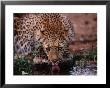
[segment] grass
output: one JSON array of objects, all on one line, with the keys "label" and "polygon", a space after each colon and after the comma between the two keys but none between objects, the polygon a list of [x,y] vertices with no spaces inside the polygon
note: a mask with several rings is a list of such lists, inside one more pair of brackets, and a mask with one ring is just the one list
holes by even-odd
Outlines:
[{"label": "grass", "polygon": [[87,60],[95,60],[93,59],[97,60],[97,49],[92,49],[94,50],[80,52],[78,53],[73,54],[73,59],[78,60],[84,59]]},{"label": "grass", "polygon": [[28,59],[24,58],[19,58],[15,60],[14,65],[14,75],[22,75],[22,71],[26,72],[28,74],[32,74],[32,63],[30,63]]}]

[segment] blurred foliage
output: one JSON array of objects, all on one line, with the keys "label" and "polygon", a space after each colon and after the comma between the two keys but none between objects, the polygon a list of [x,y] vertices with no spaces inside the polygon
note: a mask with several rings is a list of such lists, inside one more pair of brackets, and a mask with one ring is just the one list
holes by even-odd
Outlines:
[{"label": "blurred foliage", "polygon": [[[31,61],[27,58],[29,57],[27,57],[23,56],[25,57],[15,59],[14,64],[14,74],[17,75],[22,75],[22,71],[25,72],[24,75],[25,73],[29,75],[33,73],[32,72],[33,62],[29,62]],[[43,46],[39,43],[40,44],[36,44],[35,48],[36,46],[36,50],[33,51],[32,54],[33,57],[37,56],[40,57],[47,59],[48,59],[48,58],[45,52],[44,51]]]},{"label": "blurred foliage", "polygon": [[97,49],[95,49],[88,51],[84,51],[80,53],[77,53],[73,54],[73,59],[78,60],[84,59],[87,60],[95,60],[93,59],[97,60]]},{"label": "blurred foliage", "polygon": [[31,74],[32,72],[32,63],[30,63],[28,59],[24,58],[19,58],[15,60],[14,65],[14,75],[22,75],[22,71],[28,74]]}]

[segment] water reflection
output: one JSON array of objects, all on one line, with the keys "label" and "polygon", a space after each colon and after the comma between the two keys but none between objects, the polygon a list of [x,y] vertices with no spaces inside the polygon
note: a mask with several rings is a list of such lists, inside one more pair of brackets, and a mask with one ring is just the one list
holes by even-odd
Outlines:
[{"label": "water reflection", "polygon": [[60,70],[61,71],[54,71],[53,73],[51,66],[52,65],[46,64],[41,64],[37,65],[39,64],[34,65],[33,70],[33,75],[74,75],[72,76],[77,75],[96,75],[97,73],[97,65],[95,64],[91,64],[83,66],[74,65],[70,63],[61,63],[59,64]]},{"label": "water reflection", "polygon": [[91,67],[93,66],[82,68],[78,66],[75,67],[73,67],[73,70],[69,71],[70,75],[96,75],[97,73],[97,67]]}]

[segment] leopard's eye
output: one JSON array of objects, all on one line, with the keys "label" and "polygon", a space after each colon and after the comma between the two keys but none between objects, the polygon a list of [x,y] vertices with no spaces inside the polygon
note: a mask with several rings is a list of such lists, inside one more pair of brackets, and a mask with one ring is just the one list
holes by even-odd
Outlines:
[{"label": "leopard's eye", "polygon": [[43,34],[47,35],[49,33],[46,32]]},{"label": "leopard's eye", "polygon": [[44,34],[44,31],[41,31],[42,34]]},{"label": "leopard's eye", "polygon": [[44,35],[48,35],[49,34],[45,31],[42,31],[40,32]]}]

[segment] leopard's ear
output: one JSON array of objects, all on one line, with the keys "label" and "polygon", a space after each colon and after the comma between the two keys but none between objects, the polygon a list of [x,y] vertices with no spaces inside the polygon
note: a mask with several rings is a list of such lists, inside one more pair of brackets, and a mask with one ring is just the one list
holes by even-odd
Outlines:
[{"label": "leopard's ear", "polygon": [[74,25],[71,21],[70,19],[65,16],[63,16],[62,18],[65,34],[67,32],[68,35],[63,37],[68,41],[68,43],[74,42],[75,38]]}]

